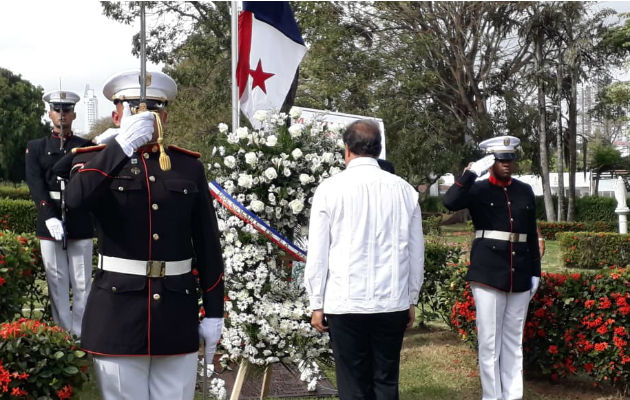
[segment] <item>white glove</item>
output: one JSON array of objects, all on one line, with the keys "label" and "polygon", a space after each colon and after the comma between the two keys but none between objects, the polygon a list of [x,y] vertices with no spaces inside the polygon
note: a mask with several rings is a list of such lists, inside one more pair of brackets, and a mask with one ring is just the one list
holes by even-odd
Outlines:
[{"label": "white glove", "polygon": [[53,217],[46,220],[45,223],[50,233],[54,239],[58,241],[62,239],[63,237],[63,224],[61,220]]},{"label": "white glove", "polygon": [[153,113],[149,112],[142,112],[132,115],[128,103],[124,101],[123,106],[123,115],[121,120],[120,133],[114,138],[120,145],[126,155],[130,158],[136,149],[152,140],[154,129],[155,118]]},{"label": "white glove", "polygon": [[539,286],[540,282],[540,277],[534,276],[532,276],[531,279],[530,298],[530,300],[533,298]]},{"label": "white glove", "polygon": [[205,356],[208,363],[211,364],[216,350],[216,346],[221,336],[223,324],[223,318],[203,318],[199,326],[199,331],[200,341],[205,341]]},{"label": "white glove", "polygon": [[469,170],[474,173],[478,176],[482,176],[494,163],[495,159],[493,154],[490,154],[475,162],[470,165]]},{"label": "white glove", "polygon": [[101,144],[107,142],[112,138],[119,134],[120,130],[119,128],[108,128],[107,130],[95,137],[94,136],[93,142],[97,144]]}]

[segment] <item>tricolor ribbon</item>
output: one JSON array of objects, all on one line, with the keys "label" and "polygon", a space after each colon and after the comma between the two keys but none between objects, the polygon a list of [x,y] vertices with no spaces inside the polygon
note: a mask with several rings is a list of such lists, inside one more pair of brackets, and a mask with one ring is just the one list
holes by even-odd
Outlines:
[{"label": "tricolor ribbon", "polygon": [[271,227],[224,190],[216,181],[210,181],[209,186],[211,194],[219,203],[236,216],[251,226],[278,246],[301,262],[306,260],[306,252],[300,248],[290,240]]}]

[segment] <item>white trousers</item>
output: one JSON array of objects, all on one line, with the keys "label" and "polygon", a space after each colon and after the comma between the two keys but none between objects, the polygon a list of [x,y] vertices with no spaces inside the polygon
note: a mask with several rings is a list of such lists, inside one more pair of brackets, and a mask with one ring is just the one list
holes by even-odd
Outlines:
[{"label": "white trousers", "polygon": [[[40,245],[42,256],[47,278],[48,292],[50,297],[53,319],[56,324],[80,337],[82,320],[88,295],[91,285],[93,240],[91,239],[67,240],[67,250],[63,249],[62,242],[42,239]],[[71,308],[70,301],[70,288],[72,288],[73,300]]]},{"label": "white trousers", "polygon": [[198,352],[183,355],[169,356],[128,356],[124,357],[108,356],[94,356],[94,367],[103,400],[192,400],[194,395],[197,371]]},{"label": "white trousers", "polygon": [[472,283],[471,287],[476,307],[476,322],[478,333],[478,355],[483,400],[520,400],[523,396],[523,357],[522,346],[523,334],[530,297],[529,291],[516,293],[503,292],[483,285]]}]

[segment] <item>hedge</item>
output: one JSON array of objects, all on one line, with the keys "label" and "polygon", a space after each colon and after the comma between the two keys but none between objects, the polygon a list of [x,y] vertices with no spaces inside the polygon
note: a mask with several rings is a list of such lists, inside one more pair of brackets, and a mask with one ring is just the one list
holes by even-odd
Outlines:
[{"label": "hedge", "polygon": [[[618,218],[614,211],[616,207],[616,201],[614,198],[593,196],[576,197],[575,212],[575,221],[590,222],[600,221],[609,222],[616,222]],[[537,219],[542,220],[546,220],[546,216],[544,204],[544,198],[541,196],[536,196],[536,209]],[[557,197],[552,195],[554,209],[557,210]],[[568,199],[565,199],[565,207],[566,207]]]},{"label": "hedge", "polygon": [[[612,268],[599,271],[579,274],[553,274],[543,273],[540,286],[529,307],[523,342],[525,370],[539,372],[556,380],[579,373],[586,373],[597,382],[608,382],[622,386],[627,392],[630,384],[630,348],[628,344],[630,329],[630,268]],[[450,269],[453,273],[450,288],[452,299],[451,326],[464,339],[476,347],[476,334],[474,301],[468,283],[463,281],[466,265],[459,265]]]},{"label": "hedge", "polygon": [[568,268],[599,269],[603,267],[616,266],[624,267],[630,264],[630,234],[624,234],[597,232],[568,232],[566,233],[558,233],[557,237],[560,243],[560,248],[561,256],[564,261],[564,265]]},{"label": "hedge", "polygon": [[35,205],[31,200],[0,198],[0,229],[5,229],[21,233],[30,233],[35,232],[36,228],[37,212]]},{"label": "hedge", "polygon": [[25,184],[16,185],[14,184],[8,184],[4,183],[0,185],[0,198],[6,198],[27,200],[31,200],[31,197],[29,189]]},{"label": "hedge", "polygon": [[543,235],[546,239],[555,240],[557,239],[556,234],[564,232],[582,232],[586,231],[601,232],[617,232],[617,224],[613,222],[606,222],[602,221],[592,222],[556,222],[538,221],[537,223]]},{"label": "hedge", "polygon": [[48,299],[37,285],[36,280],[45,281],[45,275],[44,268],[41,262],[40,248],[38,239],[32,234],[17,234],[3,229],[0,233],[0,321],[9,321],[19,316],[32,317],[35,307],[43,307],[47,310]]}]

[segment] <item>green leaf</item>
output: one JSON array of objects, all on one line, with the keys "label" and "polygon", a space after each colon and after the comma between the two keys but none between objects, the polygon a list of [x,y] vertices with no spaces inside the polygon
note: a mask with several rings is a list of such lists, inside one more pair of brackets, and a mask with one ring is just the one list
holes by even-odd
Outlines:
[{"label": "green leaf", "polygon": [[54,355],[55,360],[56,359],[60,359],[63,358],[65,354],[61,351],[57,351]]},{"label": "green leaf", "polygon": [[73,366],[68,366],[63,369],[64,374],[69,375],[74,375],[78,373],[79,371],[79,369],[77,367]]}]

